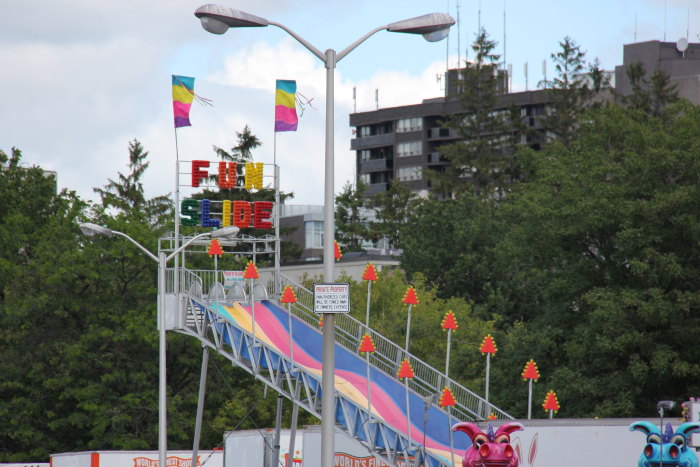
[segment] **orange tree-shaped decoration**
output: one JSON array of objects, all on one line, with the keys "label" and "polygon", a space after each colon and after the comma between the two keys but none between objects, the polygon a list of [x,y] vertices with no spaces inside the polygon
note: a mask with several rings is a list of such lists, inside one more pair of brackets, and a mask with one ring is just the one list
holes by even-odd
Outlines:
[{"label": "orange tree-shaped decoration", "polygon": [[553,418],[553,413],[557,413],[560,407],[556,394],[554,390],[550,390],[547,394],[544,401],[542,405],[543,409],[550,412],[550,418]]}]

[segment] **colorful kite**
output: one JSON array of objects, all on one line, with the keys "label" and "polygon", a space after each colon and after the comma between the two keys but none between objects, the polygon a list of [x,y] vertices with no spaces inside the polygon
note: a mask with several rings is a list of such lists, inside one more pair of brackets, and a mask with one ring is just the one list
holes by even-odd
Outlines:
[{"label": "colorful kite", "polygon": [[293,131],[297,131],[298,119],[296,109],[296,80],[276,80],[276,86],[275,109],[275,132]]},{"label": "colorful kite", "polygon": [[172,75],[172,91],[173,97],[174,125],[176,129],[183,126],[191,126],[189,118],[189,113],[193,99],[203,105],[213,105],[211,100],[194,94],[194,79],[196,78],[176,75]]}]

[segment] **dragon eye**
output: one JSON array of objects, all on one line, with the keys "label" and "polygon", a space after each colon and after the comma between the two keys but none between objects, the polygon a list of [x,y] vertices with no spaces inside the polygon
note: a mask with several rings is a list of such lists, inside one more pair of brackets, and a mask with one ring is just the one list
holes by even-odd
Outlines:
[{"label": "dragon eye", "polygon": [[670,442],[675,445],[682,448],[685,445],[686,441],[685,436],[681,434],[677,434],[672,437]]},{"label": "dragon eye", "polygon": [[507,433],[503,433],[497,436],[496,435],[494,442],[498,444],[503,443],[503,444],[507,444],[510,443],[509,435]]},{"label": "dragon eye", "polygon": [[662,444],[661,441],[661,436],[658,434],[656,434],[652,433],[647,436],[647,443],[654,444]]},{"label": "dragon eye", "polygon": [[474,438],[473,443],[474,445],[477,449],[482,445],[488,442],[488,437],[484,434],[479,434]]}]

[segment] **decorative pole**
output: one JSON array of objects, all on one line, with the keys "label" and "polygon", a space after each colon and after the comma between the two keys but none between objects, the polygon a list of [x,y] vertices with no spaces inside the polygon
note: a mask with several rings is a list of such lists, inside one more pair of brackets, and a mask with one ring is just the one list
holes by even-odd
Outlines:
[{"label": "decorative pole", "polygon": [[488,414],[490,413],[491,409],[489,402],[489,389],[490,367],[490,360],[491,354],[495,354],[497,350],[495,343],[490,333],[484,339],[481,345],[479,350],[482,354],[486,353],[486,367],[485,390],[485,401],[487,405],[485,413]]},{"label": "decorative pole", "polygon": [[540,375],[536,364],[531,358],[526,364],[521,375],[524,380],[529,380],[528,385],[528,419],[531,419],[532,399],[532,385],[533,381],[538,381]]},{"label": "decorative pole", "polygon": [[339,245],[337,241],[334,241],[334,257],[336,261],[339,261],[340,260],[342,256],[342,252]]},{"label": "decorative pole", "polygon": [[[200,382],[196,415],[195,422],[195,430],[194,434],[192,458],[195,466],[197,463],[198,453],[200,441],[202,420],[203,416],[205,392],[206,392],[206,383],[208,370],[209,350],[209,346],[203,346],[202,366],[200,372]],[[218,284],[218,257],[224,253],[217,239],[212,239],[208,249],[208,254],[214,257],[214,266],[215,278],[214,283]],[[218,312],[218,296],[216,294],[214,304],[217,314]],[[175,273],[177,278],[179,271],[176,269]]]},{"label": "decorative pole", "polygon": [[[455,405],[455,400],[447,383],[443,390],[439,403],[440,407],[446,407],[448,415],[448,431],[450,435],[450,446],[451,462],[453,466],[455,463],[454,456],[453,433],[451,429],[452,424],[451,419],[451,407]],[[457,330],[458,326],[456,319],[452,311],[450,310],[445,315],[440,326],[443,330],[447,330],[447,338],[446,361],[445,372],[446,384],[449,379],[449,368],[450,354],[451,332]]]},{"label": "decorative pole", "polygon": [[368,284],[367,303],[366,310],[365,333],[362,339],[359,351],[361,352],[365,352],[366,364],[367,394],[368,413],[367,422],[369,423],[371,419],[371,379],[370,354],[376,350],[371,338],[369,324],[371,293],[371,287],[373,282],[377,280],[376,270],[372,264],[368,263],[362,276],[362,280],[366,280]]},{"label": "decorative pole", "polygon": [[409,351],[410,331],[410,327],[412,306],[418,304],[418,300],[413,286],[409,286],[403,298],[402,302],[409,305],[408,308],[407,329],[405,347],[406,359]]},{"label": "decorative pole", "polygon": [[[252,325],[253,347],[255,347],[256,326],[255,319],[255,312],[254,289],[254,280],[260,278],[256,267],[253,261],[249,261],[244,271],[243,277],[250,280],[250,297],[251,311]],[[251,357],[253,356],[251,353]]]},{"label": "decorative pole", "polygon": [[293,340],[292,319],[291,304],[297,302],[296,296],[291,286],[292,285],[287,285],[284,289],[281,297],[280,302],[287,305],[288,317],[289,337],[290,359],[292,366],[294,361],[293,352]]},{"label": "decorative pole", "polygon": [[362,276],[362,280],[368,281],[367,305],[366,306],[366,320],[365,324],[366,328],[366,333],[369,333],[369,318],[370,310],[371,290],[372,282],[377,281],[377,276],[376,271],[374,267],[371,263],[368,263],[364,271]]},{"label": "decorative pole", "polygon": [[406,397],[406,405],[407,427],[407,434],[406,457],[406,463],[408,466],[409,454],[409,449],[411,445],[411,429],[410,410],[409,403],[408,380],[414,377],[414,373],[410,364],[407,356],[402,362],[398,372],[398,379],[404,378],[405,383]]},{"label": "decorative pole", "polygon": [[560,407],[556,394],[554,390],[550,390],[547,394],[544,401],[542,405],[545,411],[549,411],[549,418],[552,419],[553,417],[553,413],[557,413]]},{"label": "decorative pole", "polygon": [[217,239],[215,238],[211,240],[208,250],[208,255],[215,257],[214,258],[214,273],[215,271],[214,280],[214,284],[218,283],[218,257],[224,253]]},{"label": "decorative pole", "polygon": [[[412,306],[418,304],[418,300],[413,286],[409,286],[403,298],[402,302],[408,305],[407,327],[405,347],[405,357],[401,368],[405,369],[407,366],[410,371],[410,376],[401,376],[401,370],[399,373],[399,378],[404,378],[405,383],[406,405],[407,427],[407,434],[408,442],[406,452],[406,462],[408,462],[409,456],[409,449],[412,443],[411,434],[410,404],[409,401],[409,385],[408,380],[414,376],[409,361],[410,326]],[[404,370],[404,374],[408,374],[408,372]]]},{"label": "decorative pole", "polygon": [[[288,329],[289,339],[289,346],[290,366],[294,366],[293,345],[293,328],[292,319],[291,304],[297,302],[297,298],[290,284],[283,289],[280,299],[280,303],[287,304],[289,331]],[[298,405],[295,403],[292,404],[292,414],[291,429],[288,453],[288,459],[287,466],[292,467],[294,464],[294,458],[296,429],[298,413]],[[297,388],[299,387],[297,382]]]}]

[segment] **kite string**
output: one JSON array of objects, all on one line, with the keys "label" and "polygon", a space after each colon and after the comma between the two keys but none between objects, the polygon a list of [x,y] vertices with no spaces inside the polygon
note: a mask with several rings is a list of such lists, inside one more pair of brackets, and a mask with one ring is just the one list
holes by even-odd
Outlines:
[{"label": "kite string", "polygon": [[198,95],[188,88],[182,82],[178,77],[174,76],[175,79],[182,88],[187,92],[191,94],[198,103],[203,106],[207,105],[212,106],[213,106],[213,100]]},{"label": "kite string", "polygon": [[296,92],[295,97],[296,103],[298,108],[301,109],[300,117],[303,116],[304,112],[308,107],[312,109],[317,110],[312,104],[313,98],[311,99],[306,98],[302,93]]}]

